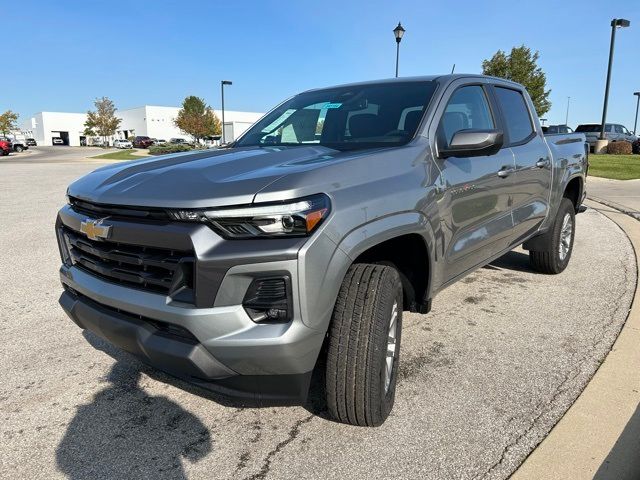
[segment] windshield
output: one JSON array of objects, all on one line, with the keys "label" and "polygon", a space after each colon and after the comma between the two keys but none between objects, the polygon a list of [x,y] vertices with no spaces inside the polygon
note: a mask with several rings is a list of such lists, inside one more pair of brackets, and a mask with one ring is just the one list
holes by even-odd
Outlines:
[{"label": "windshield", "polygon": [[333,88],[302,93],[285,102],[268,114],[251,128],[236,142],[235,146],[290,146],[315,144],[342,150],[403,145],[413,137],[425,110],[437,86],[434,81],[400,81],[397,82]]},{"label": "windshield", "polygon": [[600,132],[601,130],[601,125],[597,125],[593,124],[595,125],[580,125],[576,128],[576,132]]}]

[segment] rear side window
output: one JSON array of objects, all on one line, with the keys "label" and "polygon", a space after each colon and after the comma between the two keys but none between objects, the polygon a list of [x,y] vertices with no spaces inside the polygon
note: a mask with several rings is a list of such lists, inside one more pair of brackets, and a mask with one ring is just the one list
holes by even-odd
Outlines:
[{"label": "rear side window", "polygon": [[511,144],[521,142],[528,138],[534,132],[529,111],[523,96],[519,91],[500,87],[496,87],[495,90],[498,100],[505,117],[506,125]]}]

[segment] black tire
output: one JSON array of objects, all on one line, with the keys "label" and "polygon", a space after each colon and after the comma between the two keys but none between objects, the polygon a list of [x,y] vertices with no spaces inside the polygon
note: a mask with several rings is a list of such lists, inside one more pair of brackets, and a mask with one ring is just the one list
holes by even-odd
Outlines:
[{"label": "black tire", "polygon": [[16,147],[15,145],[15,149],[14,147],[15,152],[20,153],[23,151],[23,147],[19,145],[17,145]]},{"label": "black tire", "polygon": [[[534,269],[542,273],[551,274],[560,274],[567,266],[571,257],[574,242],[575,232],[575,209],[573,204],[568,198],[563,198],[556,216],[554,223],[549,232],[545,235],[543,249],[533,250],[529,251],[530,264]],[[560,245],[563,235],[563,227],[566,217],[570,220],[571,231],[568,239],[569,241],[568,249],[563,257],[560,251]]]},{"label": "black tire", "polygon": [[[402,305],[403,293],[400,278],[395,268],[386,265],[370,264],[355,264],[350,267],[342,284],[334,310],[329,332],[326,371],[326,399],[329,412],[339,422],[360,426],[379,426],[386,420],[393,406],[398,372],[402,322]],[[390,322],[395,304],[395,347],[387,386],[386,378],[387,368],[387,350],[390,332]]]}]

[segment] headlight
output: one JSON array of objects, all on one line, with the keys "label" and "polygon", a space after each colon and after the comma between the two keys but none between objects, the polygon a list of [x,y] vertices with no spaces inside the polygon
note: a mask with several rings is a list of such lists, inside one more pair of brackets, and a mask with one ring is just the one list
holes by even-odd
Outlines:
[{"label": "headlight", "polygon": [[328,197],[323,194],[313,196],[281,203],[261,204],[231,208],[223,208],[211,210],[174,210],[169,212],[170,216],[176,220],[205,223],[210,225],[225,237],[232,238],[276,237],[291,236],[306,236],[312,233],[330,213],[330,202]]}]

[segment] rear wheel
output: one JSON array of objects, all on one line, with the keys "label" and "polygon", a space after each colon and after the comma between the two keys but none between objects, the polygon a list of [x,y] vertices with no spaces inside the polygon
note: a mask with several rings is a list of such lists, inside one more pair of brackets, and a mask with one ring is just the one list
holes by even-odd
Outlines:
[{"label": "rear wheel", "polygon": [[568,198],[563,198],[553,225],[550,230],[545,236],[545,240],[541,249],[529,251],[530,263],[533,268],[543,273],[554,274],[560,273],[565,269],[569,262],[572,252],[575,234],[575,211],[573,203]]},{"label": "rear wheel", "polygon": [[395,268],[386,265],[370,264],[357,264],[350,267],[341,287],[334,310],[329,334],[326,369],[326,388],[327,406],[332,416],[340,422],[361,426],[379,426],[386,420],[393,406],[397,379],[402,321],[403,294],[400,278]]}]

